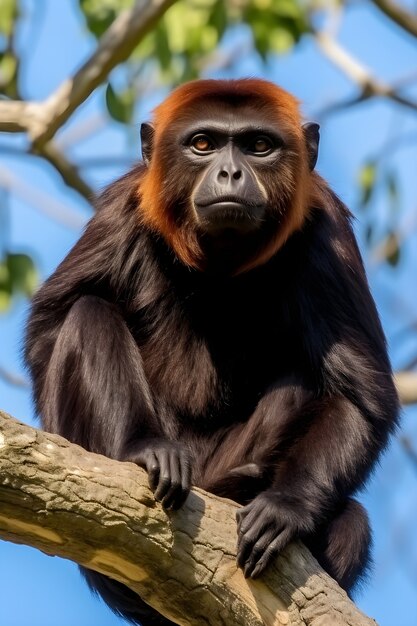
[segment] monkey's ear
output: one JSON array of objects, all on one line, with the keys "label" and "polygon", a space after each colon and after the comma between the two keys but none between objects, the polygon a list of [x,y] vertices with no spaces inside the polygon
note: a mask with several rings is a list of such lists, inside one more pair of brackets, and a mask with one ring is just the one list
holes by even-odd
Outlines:
[{"label": "monkey's ear", "polygon": [[304,136],[306,143],[308,156],[309,168],[312,172],[316,164],[318,156],[318,148],[320,135],[319,131],[320,127],[318,123],[307,123],[303,125]]},{"label": "monkey's ear", "polygon": [[141,126],[141,132],[140,130],[141,138],[142,154],[143,160],[146,166],[148,166],[150,162],[153,150],[154,128],[150,123],[142,123]]}]

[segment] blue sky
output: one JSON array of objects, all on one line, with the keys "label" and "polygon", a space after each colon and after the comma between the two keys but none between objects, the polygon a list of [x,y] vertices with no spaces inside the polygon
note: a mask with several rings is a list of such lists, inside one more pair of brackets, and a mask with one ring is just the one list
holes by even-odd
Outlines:
[{"label": "blue sky", "polygon": [[[417,472],[407,459],[402,448],[396,440],[384,457],[362,500],[370,512],[375,538],[375,568],[369,583],[357,603],[383,626],[417,626],[417,545],[415,527],[417,511]],[[113,626],[123,623],[87,590],[74,564],[57,558],[50,558],[33,549],[2,542],[0,546],[0,626]],[[0,235],[0,245],[31,252],[37,261],[42,279],[50,274],[79,236],[80,228],[70,229],[42,214],[38,205],[49,205],[53,200],[72,211],[80,224],[90,216],[90,209],[75,193],[64,186],[55,172],[41,160],[17,158],[1,148],[25,146],[25,137],[0,137],[0,167],[9,171],[22,182],[32,200],[23,199],[13,191],[3,196],[10,213],[9,224]],[[379,152],[394,132],[417,137],[417,115],[376,100],[324,120],[318,169],[354,211],[358,203],[357,178],[359,165],[369,156]],[[46,97],[71,72],[79,65],[91,49],[92,41],[79,21],[75,2],[24,0],[28,16],[18,40],[23,59],[23,93],[34,99]],[[303,102],[303,110],[307,119],[314,119],[324,105],[352,94],[354,90],[350,82],[319,53],[310,39],[306,38],[293,53],[279,58],[272,57],[266,69],[254,55],[243,55],[232,76],[263,75],[291,91]],[[369,4],[357,2],[343,21],[339,41],[380,77],[389,80],[411,74],[417,68],[417,53],[415,42],[390,27]],[[367,263],[370,282],[388,336],[394,366],[399,368],[408,356],[417,352],[416,337],[401,342],[399,332],[416,318],[417,302],[415,279],[417,264],[416,235],[406,247],[399,269]],[[157,94],[138,105],[135,127],[128,137],[118,124],[105,124],[85,140],[71,147],[70,154],[85,159],[96,155],[114,157],[118,165],[106,168],[87,169],[86,175],[93,188],[100,188],[117,176],[139,155],[139,122],[147,117],[161,95]],[[28,303],[19,300],[9,313],[0,317],[0,365],[22,374],[21,348]],[[416,144],[410,143],[390,156],[390,163],[399,171],[402,182],[400,222],[405,222],[417,209]],[[76,114],[59,136],[60,141],[71,141],[75,130],[82,125],[94,127],[105,116],[103,93],[100,89]],[[0,380],[1,407],[23,421],[36,425],[28,392],[9,386]],[[404,411],[403,432],[417,443],[417,409]],[[225,38],[225,48],[247,36],[246,30],[237,28]],[[381,193],[377,198],[377,214],[382,225],[389,211]],[[361,243],[366,217],[355,210],[357,234]],[[36,200],[34,188],[47,195],[46,202]],[[120,157],[126,157],[126,165],[121,164]],[[417,97],[415,86],[409,90]]]}]

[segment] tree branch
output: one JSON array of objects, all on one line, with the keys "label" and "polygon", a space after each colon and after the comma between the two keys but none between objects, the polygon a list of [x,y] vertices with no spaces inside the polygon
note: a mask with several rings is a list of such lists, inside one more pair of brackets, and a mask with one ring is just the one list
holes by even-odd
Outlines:
[{"label": "tree branch", "polygon": [[90,204],[93,200],[95,195],[93,190],[84,179],[80,175],[77,167],[67,159],[63,152],[60,150],[54,142],[51,141],[38,147],[33,146],[31,152],[36,155],[40,156],[47,160],[57,171],[65,183],[76,191],[86,199]]},{"label": "tree branch", "polygon": [[131,9],[123,11],[104,33],[92,55],[73,76],[64,81],[47,99],[41,102],[0,100],[0,132],[27,132],[32,143],[31,151],[47,159],[59,173],[65,182],[88,200],[92,199],[93,191],[78,173],[77,169],[51,141],[57,131],[61,128],[74,112],[107,77],[116,66],[126,60],[141,41],[175,0],[137,0]]},{"label": "tree branch", "polygon": [[396,372],[394,377],[396,385],[400,398],[402,405],[408,405],[417,403],[417,373],[415,372],[401,371],[403,372]]},{"label": "tree branch", "polygon": [[385,97],[414,111],[417,111],[417,102],[409,99],[403,96],[397,92],[395,87],[387,84],[374,77],[369,69],[364,66],[345,49],[331,36],[325,31],[317,31],[311,26],[311,31],[319,47],[326,57],[348,77],[353,82],[359,87],[360,93],[356,96],[346,101],[329,106],[322,115],[352,106],[373,97]]},{"label": "tree branch", "polygon": [[15,374],[4,367],[0,366],[0,378],[4,380],[7,383],[14,386],[19,387],[23,389],[30,389],[30,384],[28,380],[24,378],[17,374]]},{"label": "tree branch", "polygon": [[49,554],[70,559],[122,582],[141,595],[143,599],[171,620],[184,626],[221,626],[227,624],[250,626],[370,626],[376,623],[362,614],[337,585],[321,568],[301,544],[290,545],[260,581],[246,581],[236,566],[236,504],[196,489],[191,493],[182,509],[175,513],[165,513],[149,491],[146,473],[133,464],[117,462],[88,452],[58,436],[47,434],[21,424],[0,411],[0,537],[13,542],[31,545]]},{"label": "tree branch", "polygon": [[13,132],[27,131],[33,141],[38,147],[49,141],[72,114],[107,77],[116,66],[126,60],[141,41],[175,0],[137,0],[132,8],[121,12],[100,39],[97,47],[91,56],[73,76],[67,79],[44,102],[20,102],[14,101],[0,102],[0,131]]},{"label": "tree branch", "polygon": [[417,37],[417,16],[404,9],[404,7],[388,0],[372,0],[373,4],[378,7],[379,10],[403,29],[414,37]]},{"label": "tree branch", "polygon": [[50,196],[41,189],[32,185],[16,175],[10,170],[0,166],[0,185],[6,189],[11,191],[30,205],[34,206],[36,210],[46,215],[52,219],[68,228],[79,231],[86,224],[86,218],[70,208],[57,201],[54,197]]}]

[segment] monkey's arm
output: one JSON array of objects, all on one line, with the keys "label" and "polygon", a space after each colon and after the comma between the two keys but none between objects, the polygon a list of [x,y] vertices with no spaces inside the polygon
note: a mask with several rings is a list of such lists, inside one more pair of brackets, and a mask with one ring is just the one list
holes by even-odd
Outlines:
[{"label": "monkey's arm", "polygon": [[[38,386],[38,405],[44,427],[49,431],[58,433],[90,450],[121,460],[132,460],[148,470],[151,487],[157,497],[167,508],[180,506],[190,490],[190,466],[187,453],[177,444],[167,441],[164,437],[154,410],[151,395],[143,368],[141,354],[118,308],[103,299],[93,296],[83,296],[73,304],[60,327],[48,362],[44,363],[42,374],[42,386]],[[42,351],[31,344],[33,351],[38,353]],[[43,342],[40,336],[32,342]],[[39,365],[34,370],[40,371]]]},{"label": "monkey's arm", "polygon": [[247,576],[258,576],[273,557],[295,536],[311,533],[337,506],[364,483],[398,419],[399,407],[382,331],[373,300],[369,292],[359,254],[349,226],[344,222],[343,238],[333,223],[321,223],[314,245],[309,251],[298,293],[301,331],[305,348],[304,372],[307,377],[315,376],[316,407],[309,402],[296,414],[283,414],[280,405],[269,406],[269,413],[275,410],[278,420],[285,419],[290,426],[289,435],[278,454],[272,487],[258,496],[238,514],[239,532],[239,548],[238,561]]}]

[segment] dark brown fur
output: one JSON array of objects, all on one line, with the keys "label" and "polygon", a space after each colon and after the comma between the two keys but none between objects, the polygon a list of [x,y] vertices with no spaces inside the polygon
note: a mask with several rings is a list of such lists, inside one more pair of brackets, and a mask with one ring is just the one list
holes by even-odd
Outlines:
[{"label": "dark brown fur", "polygon": [[[191,455],[193,484],[245,504],[264,494],[273,494],[292,536],[301,536],[324,567],[349,591],[368,566],[370,535],[365,511],[350,497],[363,486],[397,422],[398,404],[380,322],[369,290],[347,209],[314,171],[307,175],[303,152],[301,183],[308,188],[302,228],[296,222],[279,245],[269,247],[268,256],[255,260],[253,246],[239,263],[246,271],[221,272],[187,263],[175,250],[176,232],[158,234],[157,222],[165,219],[160,206],[157,219],[144,214],[137,191],[150,172],[141,164],[108,188],[98,200],[97,211],[78,243],[35,296],[28,330],[26,356],[33,377],[36,406],[46,430],[59,433],[90,450],[118,459],[128,458],[136,443],[145,438],[160,437],[183,444]],[[169,624],[120,584],[89,571],[86,578],[115,611],[137,623],[161,625]],[[296,115],[291,108],[291,119],[299,141],[301,136]],[[234,468],[253,463],[256,471],[236,472]],[[190,234],[192,227],[189,216],[181,225]],[[283,106],[296,107],[283,98]],[[201,240],[197,256],[201,260]]]}]

